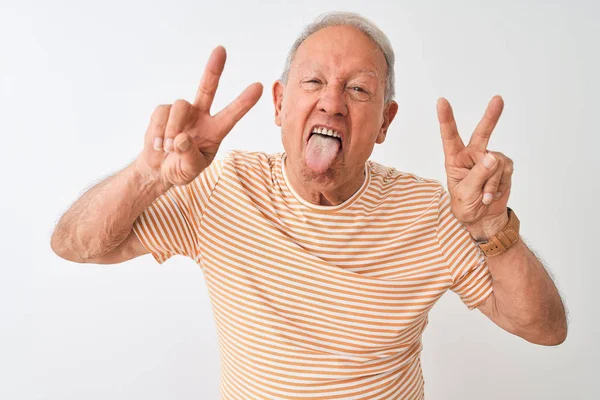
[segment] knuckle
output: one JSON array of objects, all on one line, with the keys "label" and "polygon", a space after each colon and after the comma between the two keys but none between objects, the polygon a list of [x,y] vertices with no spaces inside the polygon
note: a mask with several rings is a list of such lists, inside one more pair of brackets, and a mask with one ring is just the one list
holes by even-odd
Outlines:
[{"label": "knuckle", "polygon": [[484,191],[490,191],[494,188],[498,186],[500,181],[498,178],[494,177],[493,177],[485,183],[484,187]]},{"label": "knuckle", "polygon": [[498,153],[501,157],[505,165],[511,165],[513,164],[513,160],[509,157],[505,155],[502,153]]},{"label": "knuckle", "polygon": [[154,127],[162,130],[165,126],[168,119],[169,112],[172,105],[158,105],[155,109],[151,116],[151,123]]},{"label": "knuckle", "polygon": [[503,168],[504,170],[505,163],[504,158],[499,156],[497,156],[498,164],[498,171],[502,172]]},{"label": "knuckle", "polygon": [[514,171],[514,165],[513,161],[509,159],[509,161],[506,165],[506,172],[510,174],[512,174]]},{"label": "knuckle", "polygon": [[166,127],[165,132],[165,136],[169,137],[174,138],[179,132],[178,128],[172,124],[168,124]]},{"label": "knuckle", "polygon": [[490,151],[494,156],[495,158],[502,162],[505,162],[508,158],[504,153],[495,151]]},{"label": "knuckle", "polygon": [[156,107],[152,115],[153,118],[161,116],[170,111],[171,105],[169,104],[161,104]]},{"label": "knuckle", "polygon": [[174,101],[173,106],[173,107],[178,108],[186,108],[192,105],[187,101],[183,99],[178,99]]},{"label": "knuckle", "polygon": [[168,137],[174,137],[181,132],[182,126],[184,122],[185,117],[188,113],[192,105],[187,101],[183,99],[178,99],[174,101],[174,102],[169,114],[168,121],[166,124],[165,135]]},{"label": "knuckle", "polygon": [[199,92],[205,96],[212,97],[216,94],[216,89],[211,89],[205,86],[206,85],[201,85],[199,88]]}]

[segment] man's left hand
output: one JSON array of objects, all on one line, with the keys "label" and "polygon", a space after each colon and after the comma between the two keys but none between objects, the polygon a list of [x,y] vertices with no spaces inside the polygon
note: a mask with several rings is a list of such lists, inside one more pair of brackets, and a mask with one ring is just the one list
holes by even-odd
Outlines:
[{"label": "man's left hand", "polygon": [[452,212],[468,231],[475,240],[481,241],[490,239],[508,223],[507,205],[510,194],[513,163],[511,159],[501,153],[487,150],[487,145],[504,107],[503,98],[495,95],[489,103],[484,115],[470,138],[469,144],[465,146],[458,132],[452,109],[448,101],[442,97],[438,100],[437,111],[443,145],[448,188],[451,198]]}]

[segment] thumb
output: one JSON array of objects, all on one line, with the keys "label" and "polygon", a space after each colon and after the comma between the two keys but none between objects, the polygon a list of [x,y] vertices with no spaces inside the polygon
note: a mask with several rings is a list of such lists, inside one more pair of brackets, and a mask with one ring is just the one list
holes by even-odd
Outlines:
[{"label": "thumb", "polygon": [[179,172],[184,181],[189,182],[199,175],[206,166],[206,160],[205,158],[193,143],[191,138],[186,133],[179,133],[174,140],[174,149],[180,158],[179,166],[180,170]]},{"label": "thumb", "polygon": [[191,141],[187,134],[182,133],[177,136],[174,141],[174,146],[177,150],[178,153],[184,153],[188,150],[191,145]]},{"label": "thumb", "polygon": [[497,159],[488,151],[471,170],[460,184],[465,192],[473,194],[479,194],[483,189],[486,182],[494,173],[498,167],[499,163]]}]

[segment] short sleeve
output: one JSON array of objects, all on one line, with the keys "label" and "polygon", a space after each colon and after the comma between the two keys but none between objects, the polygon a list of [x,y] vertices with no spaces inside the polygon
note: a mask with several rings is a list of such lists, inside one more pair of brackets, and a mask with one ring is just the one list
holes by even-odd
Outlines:
[{"label": "short sleeve", "polygon": [[472,238],[466,229],[458,220],[451,211],[450,196],[445,189],[441,196],[438,218],[437,233],[441,251],[447,263],[453,282],[450,289],[458,294],[463,303],[471,310],[482,304],[493,293],[491,276],[483,253]]},{"label": "short sleeve", "polygon": [[199,226],[203,215],[219,179],[223,166],[224,160],[214,160],[211,164],[205,169],[189,184],[180,186],[172,186],[167,192],[160,196],[138,216],[133,225],[133,230],[140,241],[153,256],[160,265],[174,255],[182,255],[195,259],[199,252],[198,239]]}]

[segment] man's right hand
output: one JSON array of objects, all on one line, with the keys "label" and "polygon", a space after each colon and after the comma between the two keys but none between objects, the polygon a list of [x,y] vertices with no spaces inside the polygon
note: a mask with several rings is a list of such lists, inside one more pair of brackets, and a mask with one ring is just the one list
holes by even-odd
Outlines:
[{"label": "man's right hand", "polygon": [[151,180],[159,179],[167,189],[171,186],[187,184],[196,178],[213,160],[223,139],[240,119],[255,105],[262,94],[262,84],[254,83],[248,87],[232,102],[225,108],[214,116],[210,115],[210,110],[226,58],[225,48],[219,46],[211,53],[204,72],[193,105],[184,100],[177,100],[171,105],[159,105],[152,114],[150,123],[146,132],[143,151],[135,161],[138,171]]}]

